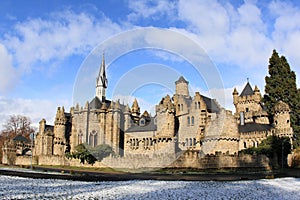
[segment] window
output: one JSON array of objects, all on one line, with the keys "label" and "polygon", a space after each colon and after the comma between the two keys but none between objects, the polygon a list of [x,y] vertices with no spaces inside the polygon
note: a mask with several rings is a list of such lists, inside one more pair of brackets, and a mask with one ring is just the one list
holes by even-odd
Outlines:
[{"label": "window", "polygon": [[90,134],[89,137],[89,145],[93,146],[93,147],[97,146],[97,132],[93,130]]},{"label": "window", "polygon": [[247,148],[246,142],[242,143],[244,144],[244,148]]},{"label": "window", "polygon": [[240,125],[244,125],[245,121],[244,117],[244,113],[242,112],[240,112]]},{"label": "window", "polygon": [[200,109],[200,102],[195,102],[195,109]]},{"label": "window", "polygon": [[145,124],[145,119],[141,119],[140,122],[140,126],[144,126]]},{"label": "window", "polygon": [[191,124],[194,125],[194,116],[192,116],[191,119]]},{"label": "window", "polygon": [[190,117],[188,115],[187,120],[188,127],[190,124]]},{"label": "window", "polygon": [[249,108],[246,108],[246,112],[249,112]]},{"label": "window", "polygon": [[181,104],[181,109],[183,112],[183,104]]},{"label": "window", "polygon": [[82,144],[83,142],[83,134],[81,130],[80,130],[78,134],[78,144]]}]

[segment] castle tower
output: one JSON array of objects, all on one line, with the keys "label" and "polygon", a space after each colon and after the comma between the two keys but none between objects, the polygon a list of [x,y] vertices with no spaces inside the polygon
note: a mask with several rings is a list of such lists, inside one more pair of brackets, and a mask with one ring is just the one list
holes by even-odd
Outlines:
[{"label": "castle tower", "polygon": [[112,143],[111,147],[112,147],[116,155],[118,155],[120,154],[119,143],[120,137],[121,119],[121,114],[120,105],[119,101],[117,101],[114,106],[113,111],[113,121],[112,138]]},{"label": "castle tower", "polygon": [[188,97],[189,97],[189,93],[188,86],[189,82],[185,80],[183,76],[179,76],[181,77],[175,82],[176,86],[176,95],[182,95]]},{"label": "castle tower", "polygon": [[106,133],[106,118],[107,108],[105,103],[103,103],[100,110],[99,121],[100,121],[99,138],[100,136],[99,140],[99,144],[106,144],[105,131]]},{"label": "castle tower", "polygon": [[157,120],[157,136],[162,137],[173,137],[175,132],[175,107],[171,100],[170,96],[168,94],[166,97],[161,100],[160,104],[156,106]]},{"label": "castle tower", "polygon": [[135,122],[139,121],[140,112],[140,108],[138,104],[137,99],[134,99],[134,101],[132,105],[131,111],[133,118],[133,119]]},{"label": "castle tower", "polygon": [[101,66],[100,69],[99,74],[96,80],[96,95],[99,99],[100,101],[105,102],[106,96],[106,89],[108,85],[108,82],[106,76],[105,67],[105,62],[104,53],[103,53]]},{"label": "castle tower", "polygon": [[290,118],[290,109],[288,105],[282,101],[280,101],[275,105],[274,110],[274,123],[276,130],[276,135],[281,136],[290,136],[285,134],[291,133],[290,132],[291,127]]},{"label": "castle tower", "polygon": [[127,104],[124,110],[124,131],[131,127],[131,119],[130,115],[131,115],[130,109],[128,105],[129,104]]},{"label": "castle tower", "polygon": [[66,127],[67,119],[65,115],[65,111],[63,106],[62,109],[59,107],[58,107],[55,120],[54,131],[54,141],[53,154],[56,155],[64,155],[66,146],[66,136],[65,138],[66,131]]},{"label": "castle tower", "polygon": [[44,133],[46,125],[46,120],[43,118],[39,123],[39,133],[42,135],[44,135]]},{"label": "castle tower", "polygon": [[[268,113],[264,112],[260,103],[261,99],[261,94],[257,86],[256,85],[254,91],[248,81],[247,83],[240,95],[236,89],[236,87],[234,90],[232,94],[233,94],[233,102],[235,106],[236,110],[235,115],[241,125],[244,125],[244,123],[252,122],[263,123],[269,123],[266,116],[267,114]],[[259,117],[258,118],[253,115],[259,113]]]}]

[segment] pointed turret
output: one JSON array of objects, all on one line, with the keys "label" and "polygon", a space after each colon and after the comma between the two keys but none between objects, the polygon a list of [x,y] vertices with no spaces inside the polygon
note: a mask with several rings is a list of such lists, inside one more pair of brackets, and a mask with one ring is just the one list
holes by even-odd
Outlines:
[{"label": "pointed turret", "polygon": [[135,113],[139,115],[140,113],[140,108],[138,104],[137,100],[135,97],[131,110],[132,113]]},{"label": "pointed turret", "polygon": [[99,74],[96,80],[96,96],[103,102],[105,101],[106,97],[106,90],[108,83],[106,76],[105,67],[105,61],[104,54],[103,52],[102,61],[100,68]]}]

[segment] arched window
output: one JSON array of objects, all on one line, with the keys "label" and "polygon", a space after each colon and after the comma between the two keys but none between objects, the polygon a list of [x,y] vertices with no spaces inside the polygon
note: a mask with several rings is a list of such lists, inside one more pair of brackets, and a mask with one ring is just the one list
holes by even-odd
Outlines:
[{"label": "arched window", "polygon": [[195,102],[195,109],[199,108],[197,106],[197,102]]},{"label": "arched window", "polygon": [[178,111],[180,111],[181,110],[180,105],[179,103],[178,105]]},{"label": "arched window", "polygon": [[196,146],[197,140],[196,142],[196,138],[193,138],[193,146]]},{"label": "arched window", "polygon": [[188,127],[190,124],[190,117],[188,115],[187,120]]},{"label": "arched window", "polygon": [[181,104],[181,109],[183,112],[183,104]]},{"label": "arched window", "polygon": [[93,146],[93,147],[97,146],[97,132],[93,130],[90,134],[89,139],[89,145]]},{"label": "arched window", "polygon": [[193,142],[192,138],[189,138],[190,144],[189,142],[189,146],[193,146]]},{"label": "arched window", "polygon": [[194,116],[192,116],[191,119],[191,124],[194,125]]}]

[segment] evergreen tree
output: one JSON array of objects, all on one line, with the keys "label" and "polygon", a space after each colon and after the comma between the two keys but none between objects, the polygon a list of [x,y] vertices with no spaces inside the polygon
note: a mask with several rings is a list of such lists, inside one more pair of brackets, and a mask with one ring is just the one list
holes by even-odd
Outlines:
[{"label": "evergreen tree", "polygon": [[296,140],[294,144],[296,147],[300,146],[299,139],[300,139],[299,135],[300,129],[300,93],[296,85],[296,77],[295,72],[291,70],[289,64],[284,56],[279,57],[278,53],[273,49],[273,53],[269,61],[269,67],[268,65],[269,72],[269,76],[266,76],[265,80],[266,82],[265,90],[265,94],[263,99],[264,105],[265,105],[270,116],[274,113],[273,109],[276,103],[280,100],[288,104],[291,110],[291,122]]}]

